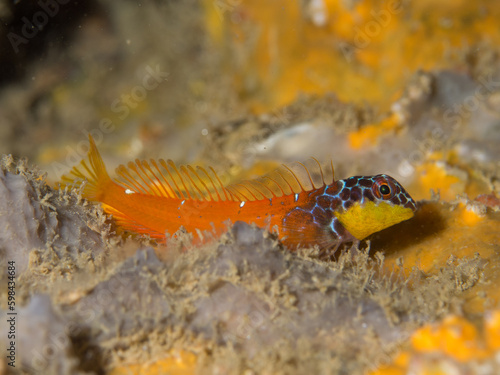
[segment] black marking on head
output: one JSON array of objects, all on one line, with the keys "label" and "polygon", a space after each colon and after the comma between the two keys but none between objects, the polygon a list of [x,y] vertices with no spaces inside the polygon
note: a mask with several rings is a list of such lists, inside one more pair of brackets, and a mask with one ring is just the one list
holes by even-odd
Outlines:
[{"label": "black marking on head", "polygon": [[313,209],[312,213],[314,217],[315,222],[316,222],[321,225],[328,225],[331,219],[331,213],[329,216],[326,211],[321,208],[317,206]]},{"label": "black marking on head", "polygon": [[361,199],[362,194],[361,189],[357,186],[356,186],[351,189],[350,198],[351,201],[360,201]]},{"label": "black marking on head", "polygon": [[346,210],[350,208],[353,204],[354,202],[351,200],[347,200],[349,201],[345,201],[343,204],[343,208]]},{"label": "black marking on head", "polygon": [[331,206],[332,209],[336,209],[338,207],[342,205],[342,200],[340,198],[336,197],[332,199]]},{"label": "black marking on head", "polygon": [[399,199],[401,203],[402,205],[403,203],[403,205],[407,203],[408,201],[407,197],[403,194],[401,194],[399,195]]},{"label": "black marking on head", "polygon": [[333,223],[333,228],[334,230],[337,234],[340,237],[347,232],[346,231],[346,230],[338,220],[334,220]]},{"label": "black marking on head", "polygon": [[394,197],[390,199],[390,202],[394,204],[395,205],[400,205],[401,203],[401,202],[398,195],[394,196]]},{"label": "black marking on head", "polygon": [[330,197],[323,195],[319,195],[321,196],[318,196],[316,201],[317,203],[321,208],[326,209],[330,207],[331,205],[332,200]]},{"label": "black marking on head", "polygon": [[371,190],[372,189],[364,189],[363,191],[363,195],[365,199],[371,201],[375,201],[375,198]]},{"label": "black marking on head", "polygon": [[374,182],[370,179],[365,178],[361,178],[358,183],[360,186],[367,187],[371,187],[373,183]]},{"label": "black marking on head", "polygon": [[335,196],[338,192],[338,185],[336,184],[332,184],[334,185],[329,185],[325,191],[325,193],[331,196]]},{"label": "black marking on head", "polygon": [[339,194],[339,196],[343,201],[347,201],[350,197],[350,192],[349,188],[345,188],[345,186]]},{"label": "black marking on head", "polygon": [[344,180],[345,184],[345,188],[346,187],[350,188],[358,184],[358,178],[356,177],[351,177]]}]

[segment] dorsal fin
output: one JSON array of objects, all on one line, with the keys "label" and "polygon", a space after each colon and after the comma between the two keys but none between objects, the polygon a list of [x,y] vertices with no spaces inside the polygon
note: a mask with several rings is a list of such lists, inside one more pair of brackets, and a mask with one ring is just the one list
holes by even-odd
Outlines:
[{"label": "dorsal fin", "polygon": [[153,160],[147,161],[138,159],[125,165],[121,165],[116,168],[117,178],[116,182],[136,193],[148,194],[160,197],[183,199],[191,199],[211,201],[250,201],[273,198],[318,188],[333,181],[333,166],[326,176],[320,164],[314,157],[305,163],[296,162],[290,166],[283,165],[277,169],[262,177],[233,184],[225,187],[213,168],[209,167],[208,170],[201,167],[194,168],[190,165],[177,167],[172,160]]},{"label": "dorsal fin", "polygon": [[334,174],[333,163],[331,163],[331,169],[326,176],[319,162],[314,158],[312,158],[304,163],[297,162],[289,166],[283,165],[277,169],[259,178],[244,181],[240,183],[232,184],[225,188],[240,201],[251,201],[265,198],[269,199],[286,195],[308,191],[330,184],[334,181]]},{"label": "dorsal fin", "polygon": [[172,160],[165,161],[161,159],[157,161],[151,159],[148,161],[136,159],[135,162],[129,162],[127,166],[123,165],[117,166],[116,171],[118,177],[116,181],[126,188],[138,193],[154,195],[160,197],[183,199],[191,199],[212,201],[238,200],[225,188],[213,168],[205,169],[201,167],[194,168],[190,165],[177,167]]}]

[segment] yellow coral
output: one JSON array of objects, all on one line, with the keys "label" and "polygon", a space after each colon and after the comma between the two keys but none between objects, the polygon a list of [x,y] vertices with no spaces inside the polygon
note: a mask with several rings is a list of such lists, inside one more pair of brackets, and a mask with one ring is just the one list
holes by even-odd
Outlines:
[{"label": "yellow coral", "polygon": [[442,162],[429,161],[424,163],[418,167],[416,173],[419,177],[416,190],[420,192],[421,197],[416,197],[416,199],[428,199],[430,196],[430,190],[439,191],[440,196],[443,200],[450,201],[455,199],[457,195],[464,194],[467,180],[467,173],[454,169]]},{"label": "yellow coral", "polygon": [[447,317],[440,323],[425,326],[415,332],[411,339],[411,348],[400,353],[391,365],[382,366],[370,375],[400,375],[407,374],[412,362],[418,362],[418,368],[412,368],[413,373],[420,375],[435,374],[449,374],[444,363],[449,360],[465,363],[472,361],[484,361],[492,358],[500,348],[500,311],[496,310],[486,316],[483,332],[479,332],[475,325],[463,317],[452,315]]},{"label": "yellow coral", "polygon": [[342,101],[366,101],[381,104],[383,110],[388,110],[395,93],[400,92],[409,76],[418,69],[442,69],[460,66],[463,62],[461,57],[463,49],[488,43],[495,45],[500,44],[500,35],[497,31],[497,21],[500,16],[500,3],[483,0],[476,2],[457,1],[451,2],[437,2],[428,0],[413,2],[368,0],[352,2],[337,0],[310,1],[220,0],[204,0],[207,27],[214,43],[221,51],[230,49],[238,57],[235,64],[227,67],[226,73],[230,75],[244,96],[248,98],[256,110],[264,111],[284,105],[294,100],[300,92],[319,94],[335,91]]},{"label": "yellow coral", "polygon": [[143,375],[141,374],[154,375],[166,374],[175,375],[190,375],[195,374],[197,356],[191,352],[181,351],[172,351],[170,355],[153,363],[137,364],[120,366],[115,368],[108,373],[110,375]]},{"label": "yellow coral", "polygon": [[485,216],[478,211],[474,206],[466,205],[462,204],[460,204],[460,208],[462,208],[461,213],[461,220],[464,225],[471,226],[478,224]]},{"label": "yellow coral", "polygon": [[357,131],[350,133],[348,137],[350,147],[356,150],[362,149],[363,147],[370,146],[375,146],[380,138],[389,134],[393,135],[395,130],[401,125],[400,117],[394,114],[381,121],[380,123],[367,125]]},{"label": "yellow coral", "polygon": [[428,325],[419,330],[413,335],[411,340],[414,350],[422,352],[441,352],[458,360],[463,362],[475,359],[482,359],[487,357],[491,354],[486,348],[483,342],[479,339],[477,330],[472,324],[462,317],[456,316],[448,316],[439,326]]},{"label": "yellow coral", "polygon": [[486,342],[490,350],[496,351],[500,350],[500,310],[497,310],[486,314],[485,323],[485,330]]}]

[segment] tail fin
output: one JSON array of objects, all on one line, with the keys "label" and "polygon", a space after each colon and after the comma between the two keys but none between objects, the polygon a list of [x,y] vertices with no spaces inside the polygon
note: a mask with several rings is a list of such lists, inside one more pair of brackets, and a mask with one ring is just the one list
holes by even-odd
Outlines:
[{"label": "tail fin", "polygon": [[89,133],[89,150],[86,158],[81,161],[79,165],[73,167],[69,173],[62,176],[61,181],[61,187],[69,186],[78,187],[83,185],[82,195],[87,199],[95,201],[99,201],[101,196],[105,190],[105,185],[112,181],[107,172],[103,161],[100,155],[93,139]]}]

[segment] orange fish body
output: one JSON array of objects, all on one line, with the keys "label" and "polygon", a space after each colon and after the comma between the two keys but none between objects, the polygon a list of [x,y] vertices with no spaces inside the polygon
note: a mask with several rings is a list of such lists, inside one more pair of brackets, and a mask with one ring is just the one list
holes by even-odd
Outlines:
[{"label": "orange fish body", "polygon": [[416,209],[415,202],[397,181],[386,175],[352,177],[327,184],[319,167],[320,181],[315,182],[305,165],[300,164],[308,176],[300,178],[288,167],[284,166],[272,173],[261,178],[224,187],[214,170],[182,166],[178,169],[172,161],[136,161],[117,168],[118,180],[110,178],[93,140],[90,136],[90,147],[88,158],[72,169],[69,176],[63,176],[63,185],[85,183],[82,193],[85,198],[102,203],[104,210],[112,215],[118,226],[131,232],[147,234],[156,239],[162,241],[182,227],[202,241],[204,230],[220,236],[227,228],[227,222],[244,221],[262,227],[277,228],[279,237],[286,246],[292,249],[317,245],[322,249],[335,249],[344,242],[361,240],[370,234],[411,217]]}]

